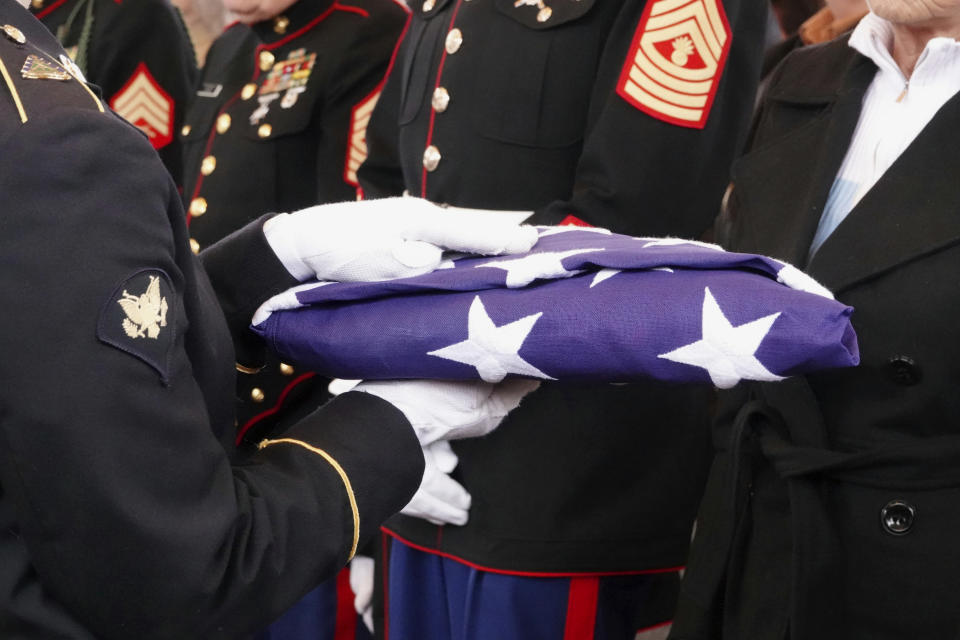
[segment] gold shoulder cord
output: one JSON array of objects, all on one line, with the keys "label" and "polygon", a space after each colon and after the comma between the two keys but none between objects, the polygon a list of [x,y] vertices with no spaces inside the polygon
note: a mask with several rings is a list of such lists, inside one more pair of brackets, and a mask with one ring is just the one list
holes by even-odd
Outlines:
[{"label": "gold shoulder cord", "polygon": [[98,108],[101,113],[105,112],[102,102],[101,102],[87,85],[87,84],[74,76],[74,80],[79,83],[95,102]]},{"label": "gold shoulder cord", "polygon": [[20,117],[22,123],[26,123],[28,119],[26,114],[18,92],[6,67],[1,57],[0,59],[0,71],[11,93],[19,113]]},{"label": "gold shoulder cord", "polygon": [[358,508],[352,485],[345,471],[337,461],[325,451],[302,441],[290,438],[283,438],[274,440],[266,439],[259,443],[258,449],[262,449],[275,444],[284,443],[295,444],[321,456],[335,469],[340,476],[344,484],[352,512],[354,528],[352,546],[349,554],[348,561],[353,558],[357,551],[359,536],[359,527],[360,525]]}]

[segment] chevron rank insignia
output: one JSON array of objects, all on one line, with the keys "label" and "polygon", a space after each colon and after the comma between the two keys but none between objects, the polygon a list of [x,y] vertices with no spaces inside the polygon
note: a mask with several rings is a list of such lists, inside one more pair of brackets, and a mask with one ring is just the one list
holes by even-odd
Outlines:
[{"label": "chevron rank insignia", "polygon": [[702,129],[706,124],[728,54],[732,34],[720,0],[660,0],[648,3],[637,29],[617,86],[618,94],[630,104],[651,116],[676,125]]},{"label": "chevron rank insignia", "polygon": [[377,90],[354,107],[351,119],[350,138],[344,176],[345,181],[350,185],[359,186],[356,172],[367,157],[366,130],[373,110],[382,92]]},{"label": "chevron rank insignia", "polygon": [[174,120],[174,100],[157,82],[148,69],[145,64],[141,63],[126,84],[110,99],[110,106],[122,117],[146,133],[154,149],[161,149],[173,140]]},{"label": "chevron rank insignia", "polygon": [[47,79],[63,81],[68,80],[72,77],[66,70],[59,66],[34,54],[30,54],[26,59],[21,69],[21,76],[27,79]]},{"label": "chevron rank insignia", "polygon": [[133,274],[114,290],[106,301],[98,323],[97,333],[100,340],[142,360],[160,373],[163,379],[167,378],[167,355],[174,342],[171,309],[176,300],[168,276],[162,270],[148,269]]}]

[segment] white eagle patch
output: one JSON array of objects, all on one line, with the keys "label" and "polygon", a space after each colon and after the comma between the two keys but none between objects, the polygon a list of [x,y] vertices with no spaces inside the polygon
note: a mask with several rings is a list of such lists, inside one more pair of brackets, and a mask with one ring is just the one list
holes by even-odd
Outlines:
[{"label": "white eagle patch", "polygon": [[160,333],[161,328],[167,325],[166,317],[168,308],[167,299],[161,296],[160,289],[160,278],[156,276],[150,276],[150,281],[146,291],[140,295],[132,295],[124,288],[121,299],[117,300],[126,315],[122,322],[123,329],[128,337],[136,339],[144,337],[156,340]]}]

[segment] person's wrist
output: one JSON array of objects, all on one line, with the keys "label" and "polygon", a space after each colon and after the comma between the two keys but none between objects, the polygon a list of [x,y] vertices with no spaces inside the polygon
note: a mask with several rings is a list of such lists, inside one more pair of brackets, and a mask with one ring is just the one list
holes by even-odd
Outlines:
[{"label": "person's wrist", "polygon": [[316,277],[315,271],[301,259],[297,246],[296,234],[292,228],[292,219],[289,213],[281,213],[267,220],[263,226],[263,232],[268,244],[274,253],[289,273],[301,283]]}]

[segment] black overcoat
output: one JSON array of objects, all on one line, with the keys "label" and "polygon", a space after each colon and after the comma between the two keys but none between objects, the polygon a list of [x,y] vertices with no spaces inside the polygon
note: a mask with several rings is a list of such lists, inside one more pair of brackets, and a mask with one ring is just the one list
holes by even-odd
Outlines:
[{"label": "black overcoat", "polygon": [[801,266],[855,309],[852,320],[860,342],[861,364],[855,368],[823,372],[778,383],[746,384],[722,394],[714,438],[718,450],[704,499],[673,637],[679,639],[819,640],[837,638],[956,638],[960,621],[960,552],[955,533],[960,522],[960,410],[957,327],[960,299],[955,277],[960,265],[960,195],[955,178],[960,99],[954,95],[808,261],[809,248],[834,179],[845,156],[860,115],[862,99],[877,70],[875,64],[849,47],[846,38],[792,53],[776,73],[760,110],[749,152],[735,164],[733,193],[718,232],[730,249],[767,254]]}]

